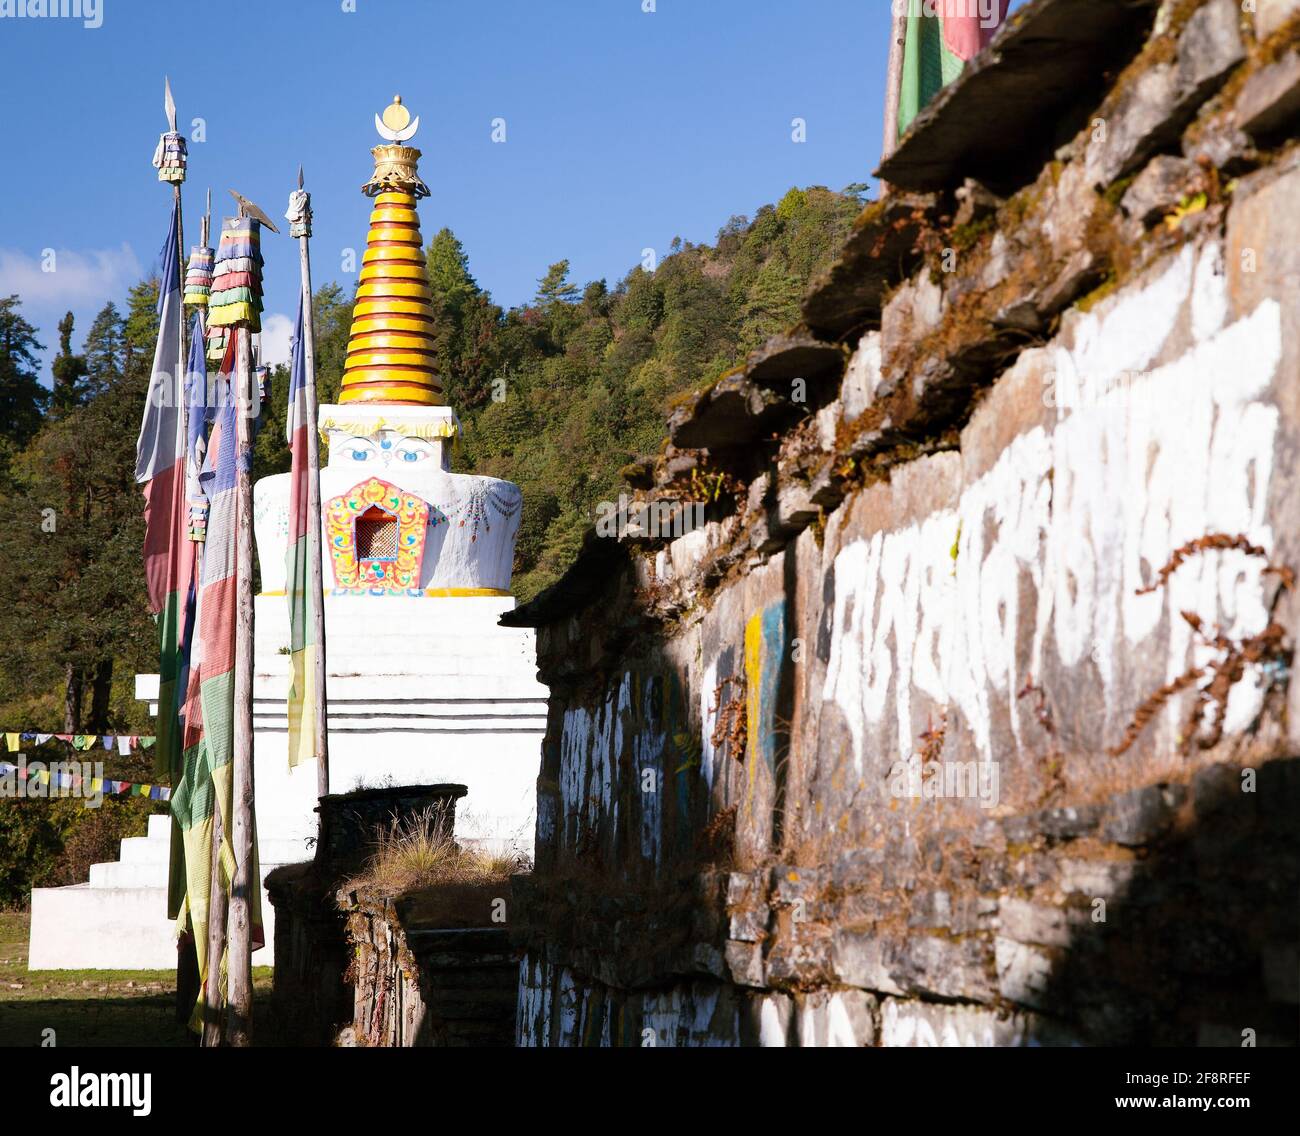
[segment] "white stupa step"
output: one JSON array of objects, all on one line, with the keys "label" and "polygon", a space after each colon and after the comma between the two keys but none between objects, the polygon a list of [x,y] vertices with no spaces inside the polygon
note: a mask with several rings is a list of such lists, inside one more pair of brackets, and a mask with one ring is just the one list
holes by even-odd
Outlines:
[{"label": "white stupa step", "polygon": [[[380,631],[373,635],[347,634],[328,635],[327,641],[330,654],[366,654],[372,664],[377,660],[455,654],[467,657],[483,656],[527,659],[535,663],[535,656],[528,641],[524,641],[511,629],[487,627],[476,633],[468,631],[458,635],[438,635],[404,636],[394,631]],[[258,639],[256,657],[260,659],[276,656],[288,644],[286,635],[284,641]]]},{"label": "white stupa step", "polygon": [[[392,703],[461,705],[471,703],[502,702],[502,713],[513,713],[521,704],[527,707],[546,701],[546,690],[531,676],[497,673],[479,674],[453,673],[412,675],[383,675],[368,679],[363,675],[329,674],[326,688],[331,704],[348,702],[369,705]],[[284,700],[288,695],[290,676],[287,666],[254,674],[254,699]]]},{"label": "white stupa step", "polygon": [[147,836],[151,839],[158,839],[166,841],[170,844],[172,819],[168,813],[161,814],[151,814],[148,818]]},{"label": "white stupa step", "polygon": [[[32,890],[28,969],[174,970],[177,960],[174,921],[167,917],[167,890],[165,886],[119,887],[97,887],[86,884]],[[263,891],[261,907],[267,945],[253,953],[253,966],[273,965],[274,909]],[[263,864],[262,877],[270,868]]]},{"label": "white stupa step", "polygon": [[177,957],[173,920],[168,919],[166,886],[120,887],[75,886],[58,888],[35,888],[32,892],[32,909],[28,969],[175,969]]},{"label": "white stupa step", "polygon": [[[470,721],[478,719],[546,718],[546,703],[537,700],[501,699],[479,701],[461,700],[363,700],[332,697],[329,704],[330,717],[407,718],[421,718]],[[254,699],[254,714],[283,714],[287,711],[285,698],[257,690]]]},{"label": "white stupa step", "polygon": [[120,843],[119,860],[123,862],[151,864],[166,864],[170,857],[170,837],[156,838],[149,836],[124,838]]},{"label": "white stupa step", "polygon": [[139,862],[117,861],[92,864],[89,871],[89,886],[93,889],[151,888],[167,889],[168,864],[164,862]]},{"label": "white stupa step", "polygon": [[[517,733],[544,734],[546,726],[545,718],[490,719],[486,720],[447,720],[423,718],[398,719],[352,718],[340,718],[330,715],[329,728],[331,733],[359,732],[380,734],[397,733],[426,734],[498,734]],[[260,715],[254,714],[254,727],[256,731],[276,730],[287,731],[287,720],[284,715]]]}]

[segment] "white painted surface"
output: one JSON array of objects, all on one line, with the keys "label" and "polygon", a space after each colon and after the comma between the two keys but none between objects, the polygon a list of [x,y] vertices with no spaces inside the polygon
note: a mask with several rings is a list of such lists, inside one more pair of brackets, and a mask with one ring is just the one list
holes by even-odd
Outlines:
[{"label": "white painted surface", "polygon": [[[499,615],[515,606],[512,597],[407,597],[327,596],[326,605],[331,791],[455,781],[467,785],[469,793],[458,805],[456,837],[499,848],[517,847],[531,855],[535,823],[535,786],[546,719],[547,689],[537,681],[533,631],[498,626]],[[259,840],[305,840],[316,833],[316,763],[288,769],[286,702],[289,671],[287,605],[285,597],[258,596],[255,603],[256,641],[254,692],[255,766]]]},{"label": "white painted surface", "polygon": [[[425,529],[425,547],[420,576],[420,588],[486,588],[507,591],[510,587],[515,539],[522,519],[521,495],[517,485],[496,478],[450,472],[447,439],[424,439],[403,434],[401,430],[444,423],[451,414],[447,407],[367,407],[353,405],[320,407],[321,421],[347,422],[359,432],[330,428],[328,462],[320,471],[322,511],[328,518],[330,501],[374,477],[421,497],[430,507],[430,526]],[[285,590],[290,474],[261,478],[254,487],[254,523],[264,592]],[[325,588],[335,587],[328,526],[321,526]]]},{"label": "white painted surface", "polygon": [[[1030,674],[1038,674],[1049,634],[1060,663],[1074,667],[1090,657],[1101,675],[1109,704],[1128,714],[1113,693],[1118,648],[1160,652],[1169,680],[1213,654],[1173,612],[1195,609],[1235,638],[1258,633],[1267,623],[1260,561],[1234,551],[1191,558],[1158,592],[1136,595],[1174,549],[1209,532],[1241,533],[1268,550],[1274,541],[1266,514],[1279,409],[1265,397],[1281,359],[1281,308],[1271,299],[1232,325],[1224,326],[1227,311],[1219,249],[1212,245],[1198,254],[1189,246],[1147,285],[1126,291],[1073,323],[1073,346],[1023,354],[1017,367],[1046,368],[1046,394],[1058,412],[1054,429],[1033,428],[1011,441],[990,470],[964,487],[957,508],[937,511],[916,524],[847,544],[836,556],[831,648],[823,695],[842,709],[860,772],[870,729],[895,714],[901,756],[914,748],[911,702],[915,691],[959,708],[981,754],[991,759],[994,705],[1019,737],[1022,716],[1034,712],[1016,696],[1024,676],[1015,674],[1017,644],[1029,635]],[[1233,686],[1224,728],[1238,732],[1258,713],[1262,690],[1251,679]],[[1184,313],[1188,313],[1193,344],[1169,363],[1152,366]],[[1019,611],[1019,574],[1027,574],[1040,601],[1032,616]],[[1171,702],[1164,716],[1166,730],[1176,730],[1178,707]]]}]

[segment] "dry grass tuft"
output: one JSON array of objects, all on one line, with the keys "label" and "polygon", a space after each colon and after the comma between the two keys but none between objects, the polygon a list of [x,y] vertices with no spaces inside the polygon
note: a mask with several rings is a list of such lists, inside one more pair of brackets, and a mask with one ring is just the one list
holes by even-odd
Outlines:
[{"label": "dry grass tuft", "polygon": [[460,846],[447,831],[437,808],[432,806],[410,817],[393,819],[387,828],[379,833],[374,854],[370,858],[362,875],[353,880],[350,886],[392,896],[437,886],[475,886],[501,883],[529,867],[526,857],[516,852],[497,854]]}]

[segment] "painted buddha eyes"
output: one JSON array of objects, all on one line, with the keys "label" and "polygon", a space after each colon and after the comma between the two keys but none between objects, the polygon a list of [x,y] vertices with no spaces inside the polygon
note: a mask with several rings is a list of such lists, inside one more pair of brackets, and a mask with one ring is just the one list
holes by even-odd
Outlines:
[{"label": "painted buddha eyes", "polygon": [[350,441],[346,453],[353,462],[363,463],[369,461],[375,457],[376,453],[374,445],[367,440],[355,438]]},{"label": "painted buddha eyes", "polygon": [[408,442],[400,445],[396,451],[396,460],[405,463],[415,463],[428,460],[430,453],[425,443],[419,442]]},{"label": "painted buddha eyes", "polygon": [[422,439],[408,439],[396,441],[390,437],[383,437],[377,444],[369,439],[353,438],[348,442],[343,452],[347,459],[355,463],[370,463],[382,459],[384,465],[392,463],[421,463],[433,456],[432,447]]}]

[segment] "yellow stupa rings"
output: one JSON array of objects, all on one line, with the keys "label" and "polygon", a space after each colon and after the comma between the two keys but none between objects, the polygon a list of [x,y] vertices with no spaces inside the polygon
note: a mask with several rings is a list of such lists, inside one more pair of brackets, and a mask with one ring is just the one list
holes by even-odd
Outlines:
[{"label": "yellow stupa rings", "polygon": [[423,251],[418,245],[405,243],[389,245],[385,244],[373,245],[368,246],[363,256],[363,265],[385,262],[413,262],[422,265],[426,262]]},{"label": "yellow stupa rings", "polygon": [[370,235],[370,244],[386,245],[391,244],[398,245],[405,244],[421,247],[421,235],[418,227],[410,227],[396,223],[373,228]]},{"label": "yellow stupa rings", "polygon": [[384,405],[426,405],[435,406],[446,405],[440,388],[429,388],[414,384],[385,383],[372,386],[354,386],[342,391],[339,397],[339,404],[364,403]]},{"label": "yellow stupa rings", "polygon": [[405,316],[373,316],[354,320],[351,330],[351,336],[392,331],[409,331],[428,335],[432,329],[431,322]]},{"label": "yellow stupa rings", "polygon": [[362,283],[384,281],[401,282],[405,281],[420,283],[427,280],[427,270],[423,264],[405,264],[385,262],[363,265],[357,277]]},{"label": "yellow stupa rings", "polygon": [[386,298],[373,300],[359,301],[355,304],[353,311],[354,317],[369,316],[373,317],[382,314],[390,314],[433,317],[433,309],[431,304],[424,301]]},{"label": "yellow stupa rings", "polygon": [[405,281],[370,281],[359,284],[356,295],[359,300],[375,297],[391,297],[398,298],[432,300],[432,294],[427,282]]},{"label": "yellow stupa rings", "polygon": [[371,351],[379,349],[390,348],[409,351],[413,350],[424,351],[432,351],[432,339],[427,333],[399,332],[354,335],[349,344],[349,353]]},{"label": "yellow stupa rings", "polygon": [[418,215],[415,209],[410,206],[387,205],[378,207],[372,210],[370,220],[372,224],[383,222],[414,225],[418,224]]},{"label": "yellow stupa rings", "polygon": [[441,405],[442,386],[439,379],[429,371],[416,368],[397,366],[377,366],[345,372],[343,388],[339,397],[341,403],[354,400],[369,401],[385,401],[380,392],[399,392],[392,396],[395,401],[406,403],[421,403]]},{"label": "yellow stupa rings", "polygon": [[383,351],[374,353],[360,353],[348,356],[346,369],[363,369],[375,367],[402,367],[409,366],[417,368],[429,367],[431,371],[434,360],[433,352],[416,352]]},{"label": "yellow stupa rings", "polygon": [[359,275],[339,404],[444,406],[441,380],[437,377],[432,298],[415,200],[429,194],[417,173],[418,150],[401,144],[413,136],[418,122],[397,98],[375,118],[377,131],[388,144],[374,147],[375,172],[362,191],[375,201],[370,214],[367,244]]}]

